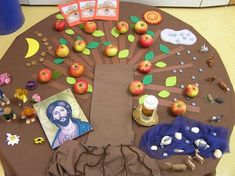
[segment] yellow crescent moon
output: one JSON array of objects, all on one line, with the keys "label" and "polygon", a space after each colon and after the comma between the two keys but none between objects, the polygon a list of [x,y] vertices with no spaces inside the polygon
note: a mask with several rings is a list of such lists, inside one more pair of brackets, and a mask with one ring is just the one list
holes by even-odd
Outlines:
[{"label": "yellow crescent moon", "polygon": [[26,38],[26,40],[28,44],[28,50],[26,56],[25,54],[25,58],[27,58],[31,57],[36,54],[39,49],[39,45],[40,46],[38,41],[32,38]]}]

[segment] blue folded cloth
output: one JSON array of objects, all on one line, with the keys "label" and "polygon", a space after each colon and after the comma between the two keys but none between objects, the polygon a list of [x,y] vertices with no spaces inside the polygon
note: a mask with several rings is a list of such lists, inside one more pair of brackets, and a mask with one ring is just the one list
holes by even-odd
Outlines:
[{"label": "blue folded cloth", "polygon": [[227,128],[214,126],[205,124],[185,117],[178,116],[173,122],[172,124],[163,124],[157,125],[151,128],[142,136],[139,147],[143,151],[153,158],[160,159],[168,157],[172,155],[184,154],[190,155],[194,154],[196,149],[198,149],[201,155],[205,158],[213,158],[215,150],[219,149],[222,153],[229,152],[229,148],[228,144],[229,138],[229,132]]}]

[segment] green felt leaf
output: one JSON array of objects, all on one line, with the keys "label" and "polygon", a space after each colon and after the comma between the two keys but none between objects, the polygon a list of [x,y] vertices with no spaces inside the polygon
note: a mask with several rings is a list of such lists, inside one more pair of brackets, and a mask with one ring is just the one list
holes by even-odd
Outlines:
[{"label": "green felt leaf", "polygon": [[79,27],[80,29],[84,29],[84,24],[80,24]]},{"label": "green felt leaf", "polygon": [[76,79],[72,77],[66,77],[66,82],[71,85],[74,85],[76,83]]},{"label": "green felt leaf", "polygon": [[119,51],[118,56],[119,59],[127,58],[129,55],[129,49],[127,49]]},{"label": "green felt leaf", "polygon": [[107,46],[109,45],[113,42],[107,41],[106,41],[102,43],[104,44],[102,45]]},{"label": "green felt leaf", "polygon": [[155,66],[161,68],[163,68],[167,66],[168,65],[164,62],[160,61],[156,63]]},{"label": "green felt leaf", "polygon": [[66,31],[65,29],[65,33],[69,34],[67,35],[72,35],[76,33],[71,29],[67,29]]},{"label": "green felt leaf", "polygon": [[88,43],[87,47],[88,49],[92,49],[96,48],[101,44],[98,42],[92,42]]},{"label": "green felt leaf", "polygon": [[59,41],[60,44],[68,45],[66,44],[68,43],[66,39],[62,38],[60,38]]},{"label": "green felt leaf", "polygon": [[58,65],[63,63],[64,61],[64,59],[60,58],[55,58],[53,61],[54,63]]},{"label": "green felt leaf", "polygon": [[143,80],[143,84],[146,85],[148,85],[152,83],[153,79],[153,75],[151,74],[147,74],[149,75],[144,76]]},{"label": "green felt leaf", "polygon": [[116,28],[117,27],[113,27],[112,31],[111,29],[111,34],[115,37],[117,38],[120,34]]},{"label": "green felt leaf", "polygon": [[98,37],[105,36],[104,32],[100,30],[97,30],[92,33],[92,34],[94,37]]},{"label": "green felt leaf", "polygon": [[163,90],[159,92],[158,95],[159,97],[163,98],[167,98],[170,94],[171,93],[166,90]]},{"label": "green felt leaf", "polygon": [[136,16],[130,16],[130,20],[134,23],[136,23],[141,20]]},{"label": "green felt leaf", "polygon": [[170,50],[169,49],[166,45],[160,45],[159,47],[160,51],[161,51],[166,54],[169,54]]},{"label": "green felt leaf", "polygon": [[62,76],[63,74],[57,71],[53,71],[52,74],[52,78],[55,79],[56,79]]},{"label": "green felt leaf", "polygon": [[170,76],[172,77],[168,77],[165,82],[165,84],[167,87],[171,87],[176,85],[177,81],[177,77],[175,76]]},{"label": "green felt leaf", "polygon": [[83,40],[83,38],[82,37],[78,35],[76,39],[79,40]]},{"label": "green felt leaf", "polygon": [[151,61],[154,57],[155,56],[153,51],[150,51],[146,53],[144,59],[144,60]]},{"label": "green felt leaf", "polygon": [[85,48],[82,53],[85,55],[90,55],[91,51],[90,53],[90,49],[86,48]]},{"label": "green felt leaf", "polygon": [[149,95],[147,94],[143,95],[139,98],[139,103],[140,105],[144,104],[144,99]]},{"label": "green felt leaf", "polygon": [[88,84],[88,88],[87,92],[91,92],[89,93],[93,92],[93,88],[92,85]]},{"label": "green felt leaf", "polygon": [[64,19],[63,15],[61,14],[57,14],[56,17],[57,19],[62,20]]},{"label": "green felt leaf", "polygon": [[128,41],[132,43],[133,42],[135,41],[135,36],[131,34],[129,34],[128,37]]},{"label": "green felt leaf", "polygon": [[147,30],[149,31],[145,32],[153,37],[155,36],[155,33],[153,31]]}]

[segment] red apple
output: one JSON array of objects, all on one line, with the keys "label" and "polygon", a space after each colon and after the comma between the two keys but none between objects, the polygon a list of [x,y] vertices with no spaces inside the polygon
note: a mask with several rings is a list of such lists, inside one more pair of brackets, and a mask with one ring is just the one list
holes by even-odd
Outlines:
[{"label": "red apple", "polygon": [[81,80],[77,80],[77,81],[74,85],[74,89],[77,94],[83,94],[87,92],[88,88],[88,84],[86,80],[85,80],[79,79]]},{"label": "red apple", "polygon": [[61,44],[57,47],[56,52],[56,53],[58,57],[63,57],[61,58],[67,57],[69,53],[69,49],[66,45],[62,44]]},{"label": "red apple", "polygon": [[130,84],[130,88],[129,86],[130,92],[133,94],[131,95],[135,95],[135,96],[143,94],[144,89],[144,85],[141,81],[137,80],[132,81]]},{"label": "red apple", "polygon": [[129,28],[129,26],[127,22],[123,21],[120,21],[118,22],[116,27],[119,33],[123,34],[127,32]]},{"label": "red apple", "polygon": [[198,95],[199,91],[199,87],[194,84],[188,84],[185,88],[184,90],[185,94],[189,97],[193,97],[192,98]]},{"label": "red apple", "polygon": [[105,47],[104,51],[105,55],[109,57],[113,57],[113,56],[117,55],[118,51],[118,49],[115,45],[111,44],[109,44],[109,45]]},{"label": "red apple", "polygon": [[145,48],[150,47],[153,43],[153,39],[151,35],[147,34],[143,34],[143,36],[142,34],[139,41],[141,46]]},{"label": "red apple", "polygon": [[87,33],[93,33],[97,28],[97,24],[94,22],[92,21],[88,21],[84,23],[84,31]]},{"label": "red apple", "polygon": [[135,25],[135,31],[140,34],[143,34],[147,31],[148,27],[147,23],[146,23],[143,21],[138,21]]},{"label": "red apple", "polygon": [[179,115],[183,115],[186,111],[187,107],[186,109],[186,104],[182,101],[179,100],[175,102],[170,106],[170,109],[173,114],[178,116]]},{"label": "red apple", "polygon": [[150,61],[143,61],[139,64],[138,69],[140,72],[145,74],[150,72],[152,68],[152,65]]},{"label": "red apple", "polygon": [[86,42],[83,40],[76,40],[74,43],[74,49],[78,52],[82,52],[86,47]]},{"label": "red apple", "polygon": [[52,71],[49,69],[45,68],[45,69],[40,70],[38,74],[38,81],[43,82],[41,83],[46,83],[50,81],[52,78]]},{"label": "red apple", "polygon": [[63,31],[65,29],[66,25],[65,21],[61,20],[57,20],[54,24],[53,26],[56,31]]},{"label": "red apple", "polygon": [[79,63],[74,63],[70,65],[69,70],[69,75],[73,77],[78,77],[82,75],[84,71],[84,66]]}]

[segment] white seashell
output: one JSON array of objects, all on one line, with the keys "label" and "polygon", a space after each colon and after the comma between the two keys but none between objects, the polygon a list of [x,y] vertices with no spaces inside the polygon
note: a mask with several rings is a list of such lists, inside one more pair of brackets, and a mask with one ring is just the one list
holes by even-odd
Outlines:
[{"label": "white seashell", "polygon": [[217,158],[221,158],[223,154],[221,150],[217,149],[214,151],[214,156]]},{"label": "white seashell", "polygon": [[176,153],[181,153],[185,151],[181,149],[180,149],[174,149],[175,154]]},{"label": "white seashell", "polygon": [[198,140],[194,140],[196,141],[194,142],[197,147],[200,148],[208,148],[208,145],[206,141],[202,139],[196,139]]},{"label": "white seashell", "polygon": [[179,140],[183,139],[182,138],[182,133],[178,132],[175,133],[175,138]]},{"label": "white seashell", "polygon": [[199,133],[200,129],[197,127],[192,127],[191,130],[191,132],[196,133],[196,134]]},{"label": "white seashell", "polygon": [[151,150],[155,151],[159,148],[155,145],[153,145],[152,147],[151,145]]},{"label": "white seashell", "polygon": [[161,140],[161,145],[170,145],[172,141],[172,137],[168,136],[164,136]]}]

